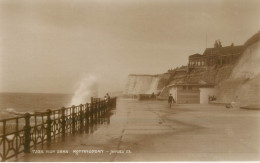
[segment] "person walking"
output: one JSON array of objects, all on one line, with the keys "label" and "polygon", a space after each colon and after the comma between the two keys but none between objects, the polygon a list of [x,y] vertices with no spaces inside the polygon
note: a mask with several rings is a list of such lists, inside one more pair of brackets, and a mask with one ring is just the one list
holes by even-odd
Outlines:
[{"label": "person walking", "polygon": [[168,103],[171,109],[171,106],[173,101],[173,97],[170,93],[168,99]]}]

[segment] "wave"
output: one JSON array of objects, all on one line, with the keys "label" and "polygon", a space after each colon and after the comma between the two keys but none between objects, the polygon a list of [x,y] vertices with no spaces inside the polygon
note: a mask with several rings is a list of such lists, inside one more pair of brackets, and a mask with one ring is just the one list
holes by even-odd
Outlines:
[{"label": "wave", "polygon": [[81,81],[76,91],[75,92],[70,104],[70,106],[73,105],[85,104],[86,102],[90,102],[90,98],[93,97],[97,97],[98,93],[98,89],[97,80],[95,76],[91,75],[85,75],[83,79]]},{"label": "wave", "polygon": [[19,112],[17,111],[13,108],[6,108],[5,110],[1,110],[0,113],[0,115],[1,119],[13,117],[17,116],[21,116],[25,114],[27,112]]},{"label": "wave", "polygon": [[[16,111],[16,109],[12,108],[7,108],[4,110],[0,111],[0,115],[1,119],[14,117],[18,116],[22,116],[26,114],[27,113],[32,114],[30,115],[35,114],[35,112],[31,112],[25,111],[27,112],[21,111]],[[41,117],[37,117],[37,119],[41,119]]]},{"label": "wave", "polygon": [[[4,112],[15,115],[24,115],[25,113],[29,113],[27,112],[19,112],[17,111],[13,108],[6,108],[6,110],[4,110]],[[28,112],[31,114],[33,114],[33,112]]]}]

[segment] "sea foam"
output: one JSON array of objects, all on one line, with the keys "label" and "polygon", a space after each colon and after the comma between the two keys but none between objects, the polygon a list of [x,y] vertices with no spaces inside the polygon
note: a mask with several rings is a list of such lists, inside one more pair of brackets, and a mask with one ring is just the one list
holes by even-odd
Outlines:
[{"label": "sea foam", "polygon": [[98,89],[97,78],[95,76],[91,75],[85,75],[84,77],[79,84],[78,88],[77,89],[74,94],[70,103],[70,106],[73,105],[86,104],[84,103],[90,102],[91,97],[97,97],[98,95]]}]

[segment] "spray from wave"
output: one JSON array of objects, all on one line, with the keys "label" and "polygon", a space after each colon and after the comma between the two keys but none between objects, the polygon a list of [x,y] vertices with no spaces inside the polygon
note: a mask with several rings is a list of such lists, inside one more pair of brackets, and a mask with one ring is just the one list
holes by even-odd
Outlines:
[{"label": "spray from wave", "polygon": [[77,89],[74,94],[70,103],[70,106],[73,105],[86,104],[84,103],[90,102],[91,97],[97,97],[98,95],[98,86],[96,77],[92,75],[85,75],[83,79],[81,81]]}]

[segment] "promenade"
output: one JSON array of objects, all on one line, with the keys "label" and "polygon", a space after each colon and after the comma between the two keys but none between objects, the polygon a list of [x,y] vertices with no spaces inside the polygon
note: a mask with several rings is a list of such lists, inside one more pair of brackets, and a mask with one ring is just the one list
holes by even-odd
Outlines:
[{"label": "promenade", "polygon": [[139,102],[134,100],[118,99],[116,110],[112,110],[113,114],[103,125],[98,125],[93,128],[94,132],[91,134],[77,134],[65,137],[65,141],[58,140],[49,146],[44,146],[43,150],[33,154],[24,154],[18,157],[17,161],[243,161],[248,160],[253,161],[260,160],[260,111],[256,110],[232,109],[227,109],[223,106],[217,105],[204,105],[194,104],[174,105],[170,110],[165,101],[143,101]]}]

